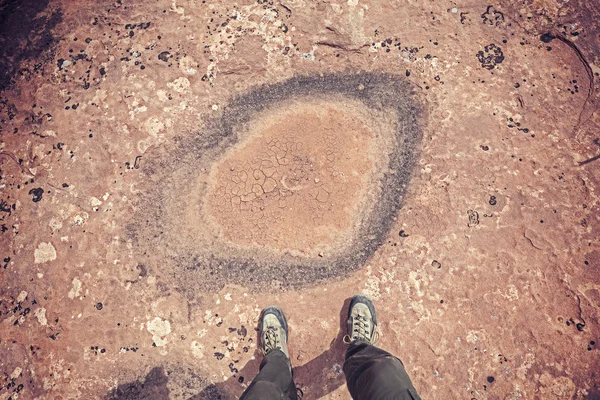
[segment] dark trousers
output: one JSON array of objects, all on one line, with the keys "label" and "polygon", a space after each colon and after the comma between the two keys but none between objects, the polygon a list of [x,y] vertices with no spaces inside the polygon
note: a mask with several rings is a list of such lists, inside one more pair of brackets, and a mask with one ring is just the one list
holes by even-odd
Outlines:
[{"label": "dark trousers", "polygon": [[[354,400],[380,400],[384,399],[397,400],[421,400],[418,395],[401,361],[396,357],[387,352],[367,343],[357,343],[350,345],[347,351],[343,368],[346,378],[348,389]],[[257,399],[266,400],[297,400],[296,390],[289,364],[284,354],[280,350],[275,350],[266,355],[260,365],[260,372],[242,395],[240,400],[253,400]]]},{"label": "dark trousers", "polygon": [[260,365],[260,370],[258,374],[246,390],[239,400],[297,400],[297,396],[296,387],[293,380],[290,363],[284,353],[279,350],[273,350],[264,357]]}]

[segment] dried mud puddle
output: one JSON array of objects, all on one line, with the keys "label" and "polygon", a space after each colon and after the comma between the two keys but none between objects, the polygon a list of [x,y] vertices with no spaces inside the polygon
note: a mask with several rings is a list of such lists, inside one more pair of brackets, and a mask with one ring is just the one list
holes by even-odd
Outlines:
[{"label": "dried mud puddle", "polygon": [[204,210],[218,226],[219,232],[228,242],[245,247],[267,248],[280,254],[287,252],[299,256],[314,256],[332,251],[336,244],[341,247],[349,240],[361,214],[369,206],[364,204],[368,189],[375,181],[375,160],[384,168],[386,164],[375,158],[380,154],[386,159],[385,146],[376,142],[377,138],[361,117],[360,105],[341,98],[337,102],[302,99],[291,103],[279,110],[273,110],[256,122],[249,133],[249,138],[224,157],[212,170],[206,197]]},{"label": "dried mud puddle", "polygon": [[141,263],[151,267],[176,287],[185,290],[218,289],[228,282],[263,288],[300,286],[343,274],[360,267],[385,239],[394,216],[401,205],[420,141],[419,118],[410,87],[401,78],[388,75],[361,74],[346,76],[335,75],[295,78],[279,84],[260,87],[232,101],[218,117],[209,119],[197,135],[182,138],[175,146],[156,155],[143,169],[147,176],[129,230]]}]

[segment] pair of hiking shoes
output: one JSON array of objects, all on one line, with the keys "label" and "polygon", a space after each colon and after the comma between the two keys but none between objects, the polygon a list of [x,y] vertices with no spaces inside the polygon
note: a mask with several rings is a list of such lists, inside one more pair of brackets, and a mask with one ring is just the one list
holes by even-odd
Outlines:
[{"label": "pair of hiking shoes", "polygon": [[[348,332],[343,341],[347,344],[362,342],[363,343],[375,344],[376,336],[377,320],[374,306],[368,297],[360,295],[355,295],[351,300],[348,313]],[[280,350],[289,358],[289,353],[287,344],[288,334],[288,325],[284,314],[280,307],[272,306],[266,308],[262,311],[259,325],[260,331],[261,348],[265,356],[273,350]]]}]

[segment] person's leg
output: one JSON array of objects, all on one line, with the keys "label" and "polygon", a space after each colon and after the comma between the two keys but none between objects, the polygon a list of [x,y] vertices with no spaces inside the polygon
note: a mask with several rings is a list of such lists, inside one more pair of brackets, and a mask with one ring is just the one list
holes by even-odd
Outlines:
[{"label": "person's leg", "polygon": [[266,355],[263,359],[260,366],[260,371],[253,381],[243,394],[240,400],[267,399],[265,400],[278,399],[296,399],[296,389],[293,380],[289,360],[285,354],[280,350],[273,350]]},{"label": "person's leg", "polygon": [[293,380],[290,360],[287,345],[287,322],[283,313],[278,307],[270,307],[263,310],[261,315],[260,328],[260,337],[262,350],[265,355],[261,363],[259,373],[242,395],[240,400],[297,400],[296,388]]},{"label": "person's leg", "polygon": [[348,326],[350,345],[346,353],[346,358],[343,369],[346,377],[348,389],[354,400],[378,400],[382,399],[421,400],[418,395],[401,361],[396,357],[385,351],[374,346],[374,342],[377,323],[375,310],[371,301],[364,296],[354,296],[351,302],[349,311]]},{"label": "person's leg", "polygon": [[418,400],[419,397],[401,361],[396,357],[385,351],[365,342],[352,343],[346,353],[346,359],[343,369],[346,377],[348,389],[354,400],[362,400],[395,399]]}]

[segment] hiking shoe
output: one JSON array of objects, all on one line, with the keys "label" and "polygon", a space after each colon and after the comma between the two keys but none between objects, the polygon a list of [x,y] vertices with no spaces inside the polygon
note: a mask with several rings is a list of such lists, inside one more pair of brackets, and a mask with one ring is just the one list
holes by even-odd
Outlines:
[{"label": "hiking shoe", "polygon": [[377,340],[376,327],[377,329],[377,322],[375,309],[372,302],[368,297],[361,295],[355,295],[351,300],[348,315],[348,333],[344,338],[344,342],[348,344],[359,342],[374,344]]},{"label": "hiking shoe", "polygon": [[264,309],[261,314],[260,325],[260,330],[261,348],[265,356],[272,351],[277,349],[282,351],[287,357],[289,360],[289,353],[287,344],[288,328],[287,322],[284,314],[280,307],[272,306]]}]

